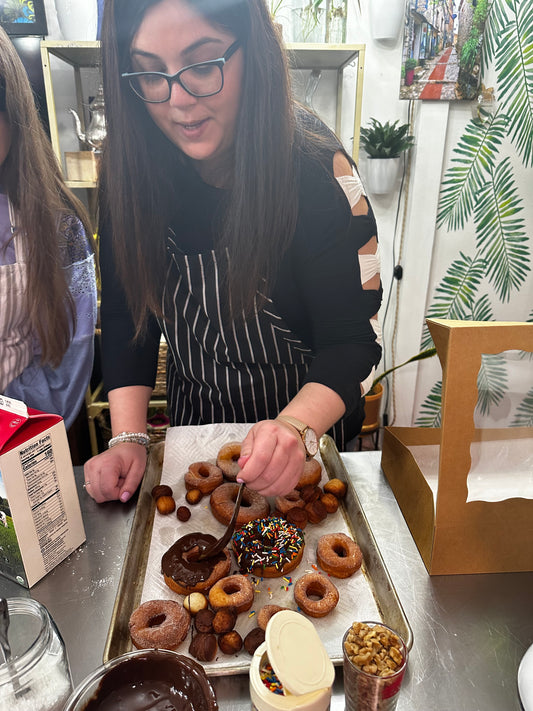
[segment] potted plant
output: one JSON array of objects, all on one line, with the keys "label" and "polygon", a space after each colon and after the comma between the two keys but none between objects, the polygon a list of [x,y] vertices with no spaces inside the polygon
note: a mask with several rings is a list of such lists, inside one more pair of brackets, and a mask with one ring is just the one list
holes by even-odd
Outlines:
[{"label": "potted plant", "polygon": [[379,424],[379,417],[383,392],[383,388],[381,381],[394,371],[410,363],[432,357],[436,354],[436,347],[430,347],[418,353],[402,363],[388,369],[376,377],[373,382],[370,390],[365,396],[365,417],[362,432],[369,432],[375,430]]},{"label": "potted plant", "polygon": [[397,177],[401,153],[409,149],[414,144],[414,136],[409,135],[409,124],[400,124],[398,119],[393,123],[387,121],[384,125],[375,118],[370,118],[370,127],[362,127],[360,133],[360,145],[370,160],[366,164],[366,186],[371,194],[377,195],[390,193],[393,188]]},{"label": "potted plant", "polygon": [[405,69],[405,78],[404,82],[406,86],[411,86],[414,80],[414,72],[418,62],[415,58],[407,58],[404,65]]}]

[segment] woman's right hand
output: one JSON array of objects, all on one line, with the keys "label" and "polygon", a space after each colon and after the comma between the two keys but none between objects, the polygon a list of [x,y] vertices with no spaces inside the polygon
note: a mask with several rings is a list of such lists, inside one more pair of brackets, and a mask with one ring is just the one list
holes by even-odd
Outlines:
[{"label": "woman's right hand", "polygon": [[84,467],[85,487],[90,496],[98,503],[114,500],[119,500],[124,503],[129,500],[140,484],[146,467],[147,457],[146,447],[136,443],[126,442],[118,444],[104,452],[99,454],[87,461]]}]

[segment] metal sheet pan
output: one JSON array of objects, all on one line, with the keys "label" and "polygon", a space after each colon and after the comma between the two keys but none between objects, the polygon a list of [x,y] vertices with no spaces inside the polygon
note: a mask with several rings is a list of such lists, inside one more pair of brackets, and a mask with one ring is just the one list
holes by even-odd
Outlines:
[{"label": "metal sheet pan", "polygon": [[[218,426],[191,428],[172,428],[167,436],[164,467],[161,466],[161,450],[152,450],[140,493],[104,653],[104,661],[132,650],[127,623],[132,611],[144,600],[164,597],[179,600],[183,598],[167,588],[162,579],[159,566],[161,545],[170,545],[177,538],[191,530],[205,530],[204,525],[217,536],[225,529],[212,516],[206,501],[201,509],[195,507],[187,530],[172,517],[155,516],[155,506],[150,494],[152,487],[159,482],[171,484],[178,504],[184,490],[182,481],[184,462],[212,459],[221,443],[244,437],[246,425]],[[334,664],[342,664],[341,638],[344,631],[355,619],[380,619],[401,634],[409,649],[412,644],[412,632],[363,511],[334,443],[327,435],[321,439],[320,456],[325,471],[323,476],[341,478],[349,488],[340,510],[327,518],[327,525],[307,526],[305,530],[306,556],[298,568],[291,573],[289,582],[282,579],[255,580],[256,602],[251,611],[240,615],[237,628],[243,637],[256,623],[253,613],[264,604],[273,603],[296,609],[290,584],[313,567],[317,536],[340,529],[352,536],[360,546],[364,560],[361,572],[345,580],[334,580],[340,592],[340,601],[335,611],[325,618],[313,621]],[[218,655],[213,662],[204,664],[207,675],[227,675],[247,672],[251,658],[245,651],[235,656]],[[176,651],[187,655],[188,637]]]}]

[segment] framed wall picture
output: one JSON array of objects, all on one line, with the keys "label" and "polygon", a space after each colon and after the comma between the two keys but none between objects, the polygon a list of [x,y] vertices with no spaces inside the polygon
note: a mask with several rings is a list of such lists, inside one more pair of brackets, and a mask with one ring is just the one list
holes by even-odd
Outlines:
[{"label": "framed wall picture", "polygon": [[44,0],[0,0],[0,23],[9,36],[47,36],[47,31],[46,15],[44,4]]}]

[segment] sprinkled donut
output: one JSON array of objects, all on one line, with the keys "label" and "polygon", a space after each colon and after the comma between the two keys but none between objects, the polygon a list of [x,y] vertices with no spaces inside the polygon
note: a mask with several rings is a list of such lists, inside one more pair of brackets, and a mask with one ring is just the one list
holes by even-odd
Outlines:
[{"label": "sprinkled donut", "polygon": [[350,537],[343,533],[333,533],[323,535],[318,539],[317,548],[317,563],[325,572],[337,578],[346,578],[351,576],[361,567],[362,561],[362,554],[360,548]]},{"label": "sprinkled donut", "polygon": [[[226,526],[229,522],[233,513],[238,492],[239,484],[230,482],[226,482],[215,489],[212,493],[210,499],[210,504],[213,515],[220,522]],[[261,494],[251,489],[245,487],[236,523],[236,527],[238,528],[255,519],[260,519],[266,517],[270,512],[270,506],[268,500]]]},{"label": "sprinkled donut", "polygon": [[229,442],[219,450],[217,457],[217,465],[222,471],[224,476],[227,480],[232,482],[236,481],[240,468],[238,462],[241,452],[241,442]]},{"label": "sprinkled donut", "polygon": [[190,615],[179,602],[168,600],[150,600],[139,606],[132,614],[129,621],[130,636],[135,647],[139,649],[145,649],[154,648],[172,650],[176,649],[186,637],[190,624]]},{"label": "sprinkled donut", "polygon": [[188,471],[184,477],[185,486],[187,490],[198,489],[204,495],[209,494],[217,487],[223,483],[223,473],[219,467],[205,461],[201,461],[191,464]]},{"label": "sprinkled donut", "polygon": [[326,616],[334,609],[338,602],[339,598],[339,593],[336,587],[330,579],[319,573],[307,573],[300,578],[296,583],[294,587],[294,599],[300,609],[309,616],[315,618],[320,618]]},{"label": "sprinkled donut", "polygon": [[240,570],[262,577],[282,577],[295,568],[301,561],[305,545],[302,531],[281,518],[271,517],[252,521],[242,527],[233,534],[232,545]]},{"label": "sprinkled donut", "polygon": [[237,574],[228,576],[220,580],[212,586],[209,592],[209,602],[214,611],[230,607],[234,608],[238,614],[250,609],[254,600],[254,589],[252,583],[246,576]]}]

